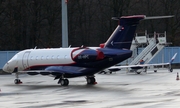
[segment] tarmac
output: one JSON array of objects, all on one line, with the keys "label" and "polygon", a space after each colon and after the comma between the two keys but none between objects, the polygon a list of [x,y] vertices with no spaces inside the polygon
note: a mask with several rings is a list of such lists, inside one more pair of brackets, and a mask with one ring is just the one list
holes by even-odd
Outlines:
[{"label": "tarmac", "polygon": [[134,74],[136,73],[126,73],[126,71],[120,71],[115,73],[109,74],[95,74],[97,83],[96,85],[87,85],[84,77],[73,78],[69,79],[69,86],[65,87],[58,85],[56,79],[55,81],[53,77],[37,75],[38,76],[31,76],[24,74],[19,76],[23,83],[15,86],[14,82],[15,76],[13,75],[0,75],[0,108],[11,108],[9,107],[17,108],[180,108],[180,80],[176,80],[177,76],[177,73],[180,73],[180,69],[176,69],[171,73],[166,69],[158,70],[157,73],[154,73],[153,70],[148,70],[148,73]]}]

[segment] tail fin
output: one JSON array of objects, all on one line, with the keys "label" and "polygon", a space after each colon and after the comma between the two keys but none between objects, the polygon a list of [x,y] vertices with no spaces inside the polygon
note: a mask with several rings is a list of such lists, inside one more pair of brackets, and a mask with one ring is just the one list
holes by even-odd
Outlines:
[{"label": "tail fin", "polygon": [[144,15],[136,15],[132,16],[125,16],[118,18],[114,18],[115,20],[119,20],[120,23],[114,31],[110,37],[106,42],[104,47],[107,48],[125,49],[130,49],[132,41],[133,40],[136,28],[139,23],[140,20],[145,19],[146,16]]}]

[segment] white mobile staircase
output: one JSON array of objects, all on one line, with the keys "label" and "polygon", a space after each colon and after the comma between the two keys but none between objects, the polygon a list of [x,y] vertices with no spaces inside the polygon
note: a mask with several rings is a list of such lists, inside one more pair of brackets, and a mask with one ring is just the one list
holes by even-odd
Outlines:
[{"label": "white mobile staircase", "polygon": [[[117,65],[134,65],[139,64],[140,59],[141,60],[144,60],[144,63],[148,63],[168,44],[166,41],[166,32],[162,33],[158,33],[154,32],[153,35],[148,35],[146,31],[145,32],[145,36],[138,36],[136,33],[136,36],[132,42],[131,49],[129,49],[133,51],[132,57],[127,60],[124,61]],[[144,45],[146,46],[139,55],[138,53],[137,55],[137,49],[139,46],[143,46]],[[112,72],[107,69],[104,70],[99,73],[105,73],[109,72],[112,73]],[[129,71],[128,67],[126,70]],[[149,37],[152,36],[151,38]]]},{"label": "white mobile staircase", "polygon": [[147,31],[144,31],[146,32],[142,34],[144,35],[139,35],[136,33],[135,37],[132,42],[132,44],[130,50],[133,52],[132,57],[124,61],[123,60],[124,64],[128,64],[134,60],[137,55],[138,51],[137,49],[139,46],[143,46],[143,45],[147,46],[147,42],[148,42],[147,38],[148,34],[147,36]]},{"label": "white mobile staircase", "polygon": [[143,59],[145,62],[144,58],[146,57],[146,54],[147,56],[149,52],[156,46],[156,42],[153,42],[156,40],[153,38],[149,40],[149,45],[145,48],[144,49],[129,65],[132,65],[140,63],[138,62]]},{"label": "white mobile staircase", "polygon": [[129,65],[133,65],[138,64],[140,60],[144,60],[146,64],[150,62],[167,44],[166,41],[166,32],[164,33],[154,33],[154,37],[152,38],[150,38],[148,39],[149,45],[145,48],[144,49]]}]

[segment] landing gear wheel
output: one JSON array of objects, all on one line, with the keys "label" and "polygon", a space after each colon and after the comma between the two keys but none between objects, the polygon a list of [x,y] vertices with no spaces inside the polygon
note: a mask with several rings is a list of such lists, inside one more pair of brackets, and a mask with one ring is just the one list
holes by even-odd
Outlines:
[{"label": "landing gear wheel", "polygon": [[87,78],[87,84],[95,84],[96,81],[94,77],[91,77]]},{"label": "landing gear wheel", "polygon": [[68,79],[64,79],[65,85],[66,86],[68,86],[69,82],[69,80]]},{"label": "landing gear wheel", "polygon": [[15,79],[14,82],[16,84],[21,84],[22,83],[20,79]]},{"label": "landing gear wheel", "polygon": [[61,86],[68,86],[69,82],[69,80],[67,79],[59,79],[61,80],[57,82],[61,84]]},{"label": "landing gear wheel", "polygon": [[173,69],[171,68],[168,70],[171,72],[173,72]]},{"label": "landing gear wheel", "polygon": [[135,73],[140,74],[142,72],[137,72]]},{"label": "landing gear wheel", "polygon": [[154,70],[154,72],[157,72],[157,70]]}]

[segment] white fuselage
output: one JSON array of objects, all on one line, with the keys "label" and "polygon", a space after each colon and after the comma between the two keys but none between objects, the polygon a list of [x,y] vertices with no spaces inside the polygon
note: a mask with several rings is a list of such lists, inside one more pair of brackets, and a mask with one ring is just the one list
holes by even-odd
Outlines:
[{"label": "white fuselage", "polygon": [[[21,51],[18,53],[11,59],[7,62],[3,68],[4,71],[12,73],[15,67],[18,67],[18,71],[22,71],[32,67],[35,66],[42,66],[57,65],[61,65],[61,66],[69,64],[73,64],[74,62],[72,58],[73,57],[77,55],[81,50],[77,50],[79,51],[76,53],[76,52],[72,54],[72,51],[78,48],[53,48],[51,49],[29,49]],[[91,47],[91,49],[96,49],[99,47]]]}]

